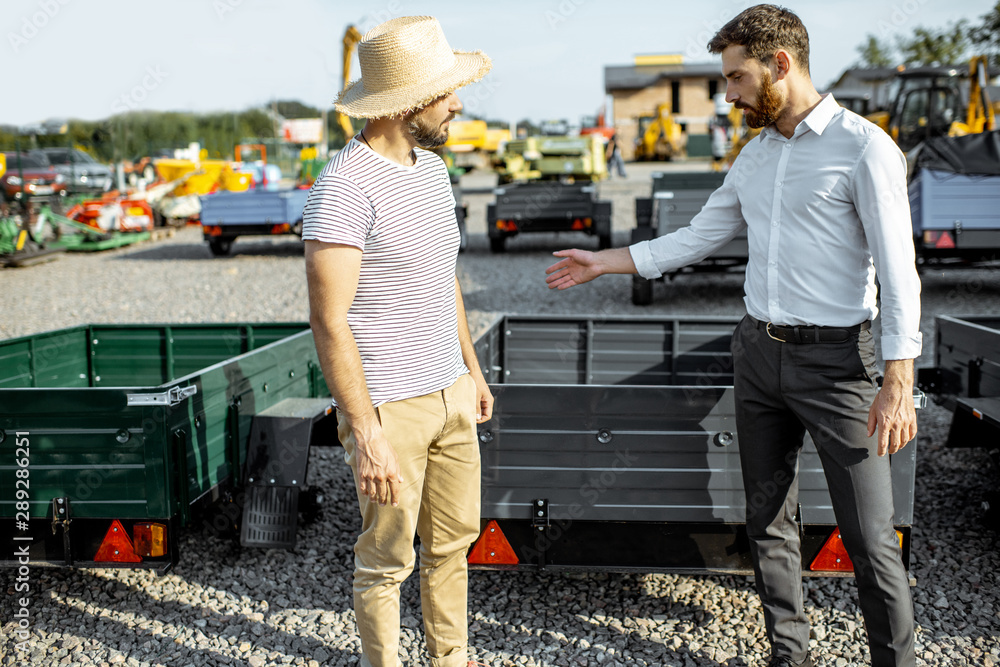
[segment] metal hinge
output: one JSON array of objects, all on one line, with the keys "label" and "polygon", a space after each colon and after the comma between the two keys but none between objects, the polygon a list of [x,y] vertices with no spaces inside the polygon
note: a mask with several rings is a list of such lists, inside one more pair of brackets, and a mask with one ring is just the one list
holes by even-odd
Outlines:
[{"label": "metal hinge", "polygon": [[185,387],[173,387],[165,392],[154,394],[127,394],[127,406],[162,405],[175,406],[184,400],[197,393],[197,386],[193,385]]}]

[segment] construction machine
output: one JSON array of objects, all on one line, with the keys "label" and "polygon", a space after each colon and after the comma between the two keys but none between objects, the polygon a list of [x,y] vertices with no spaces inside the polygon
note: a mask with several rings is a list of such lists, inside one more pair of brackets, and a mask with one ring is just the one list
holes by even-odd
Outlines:
[{"label": "construction machine", "polygon": [[639,131],[635,149],[635,160],[669,160],[683,154],[685,150],[685,141],[680,124],[675,122],[670,112],[670,105],[665,103],[657,106],[655,115],[649,116],[643,116],[638,119]]},{"label": "construction machine", "polygon": [[[343,74],[341,90],[345,89],[350,82],[350,74],[352,58],[357,45],[362,39],[362,34],[352,25],[348,25],[343,38]],[[343,132],[345,143],[350,141],[355,132],[353,126],[349,117],[339,111],[335,110],[336,122]]]},{"label": "construction machine", "polygon": [[761,132],[761,128],[752,128],[744,124],[744,115],[741,110],[725,100],[725,93],[718,93],[714,99],[716,114],[710,124],[710,131],[712,135],[713,171],[727,171],[747,143]]},{"label": "construction machine", "polygon": [[[987,93],[988,75],[988,62],[985,56],[975,56],[970,61],[967,72],[957,67],[929,66],[903,70],[897,76],[898,90],[888,111],[877,112],[866,117],[884,129],[905,153],[927,139],[942,136],[961,136],[991,130],[995,128],[995,112]],[[968,86],[964,83],[968,77]]]}]

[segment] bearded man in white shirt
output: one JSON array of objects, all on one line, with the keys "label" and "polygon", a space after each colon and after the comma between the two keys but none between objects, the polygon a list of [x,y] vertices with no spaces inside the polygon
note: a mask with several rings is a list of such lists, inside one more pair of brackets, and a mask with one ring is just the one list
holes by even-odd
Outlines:
[{"label": "bearded man in white shirt", "polygon": [[[889,458],[914,438],[917,430],[913,399],[913,361],[921,351],[919,281],[915,269],[903,154],[881,129],[817,92],[809,75],[807,30],[792,12],[769,4],[745,10],[721,29],[708,44],[710,52],[721,53],[728,101],[743,110],[747,124],[764,130],[744,148],[724,181],[689,227],[651,241],[595,253],[574,249],[554,253],[562,259],[547,269],[549,287],[565,289],[608,273],[637,273],[651,279],[703,259],[745,230],[750,244],[744,297],[748,313],[734,334],[732,345],[737,419],[745,490],[748,498],[747,528],[774,666],[809,666],[809,623],[802,604],[800,547],[796,522],[798,453],[808,430],[821,457],[842,539],[854,564],[873,666],[915,665],[912,602],[894,526]],[[881,387],[870,325],[877,314],[875,274],[881,286],[881,344],[886,367]]]}]

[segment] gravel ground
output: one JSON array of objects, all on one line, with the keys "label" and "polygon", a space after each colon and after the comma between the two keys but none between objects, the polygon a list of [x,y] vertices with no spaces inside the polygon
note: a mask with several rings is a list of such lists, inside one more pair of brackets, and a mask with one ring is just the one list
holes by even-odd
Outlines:
[{"label": "gravel ground", "polygon": [[[33,569],[31,653],[18,655],[13,646],[14,583],[9,571],[0,573],[0,623],[4,624],[1,665],[351,665],[360,659],[351,606],[352,544],[359,527],[349,472],[336,448],[315,448],[310,463],[312,481],[321,480],[328,498],[323,519],[300,529],[297,551],[238,550],[207,532],[193,529],[184,534],[180,566],[164,577],[142,571]],[[750,578],[721,576],[496,573],[474,572],[470,578],[471,635],[477,658],[491,665],[757,665],[768,655],[760,609]],[[299,321],[308,317],[301,243],[290,239],[236,242],[232,258],[212,259],[197,230],[189,227],[166,241],[97,255],[64,256],[48,264],[0,272],[0,339],[90,322]],[[920,665],[1000,665],[1000,589],[997,533],[984,526],[981,504],[986,490],[997,487],[997,473],[983,449],[949,450],[943,447],[951,414],[934,405],[921,412],[912,567]],[[565,293],[548,292],[542,280],[553,250],[567,246],[596,247],[596,240],[580,235],[529,235],[511,240],[506,256],[490,255],[485,234],[486,178],[468,177],[471,244],[459,265],[472,330],[480,331],[499,313],[743,314],[741,275],[688,274],[656,288],[656,303],[644,309],[631,306],[627,277],[611,276]],[[814,627],[812,651],[821,666],[867,665],[863,626],[851,579],[810,579],[805,582],[807,609]],[[925,271],[923,289],[925,352],[918,365],[933,364],[933,317],[938,314],[1000,313],[1000,270]],[[648,192],[650,166],[630,165],[630,178],[601,184],[601,195],[614,201],[616,244],[625,244],[634,213],[632,198]],[[403,647],[413,665],[426,663],[416,579],[403,585]]]}]

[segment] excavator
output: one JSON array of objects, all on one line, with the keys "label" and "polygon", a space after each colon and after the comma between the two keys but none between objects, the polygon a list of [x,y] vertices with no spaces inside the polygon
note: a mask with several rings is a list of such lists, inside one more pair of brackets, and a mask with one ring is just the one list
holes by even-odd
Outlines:
[{"label": "excavator", "polygon": [[[352,58],[357,45],[362,39],[362,34],[352,25],[348,25],[343,38],[343,77],[341,91],[350,83],[350,74]],[[353,126],[349,117],[335,110],[336,122],[343,132],[345,142],[348,142],[355,133]]]},{"label": "excavator", "polygon": [[658,104],[654,116],[643,116],[639,118],[639,134],[635,146],[635,160],[669,160],[682,154],[685,148],[685,143],[680,124],[674,121],[670,113],[670,104]]},{"label": "excavator", "polygon": [[[870,114],[867,118],[889,133],[902,151],[908,152],[927,139],[940,136],[961,136],[989,131],[995,128],[995,110],[987,92],[988,76],[988,62],[986,56],[975,56],[970,61],[967,74],[959,68],[934,66],[904,69],[897,75],[898,91],[889,110]],[[969,83],[967,93],[964,84],[967,75]]]}]

